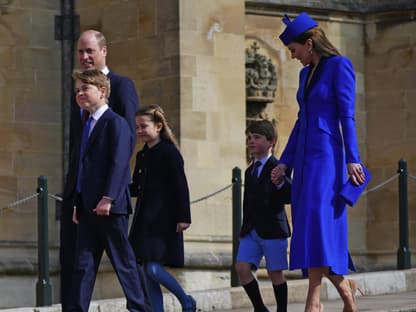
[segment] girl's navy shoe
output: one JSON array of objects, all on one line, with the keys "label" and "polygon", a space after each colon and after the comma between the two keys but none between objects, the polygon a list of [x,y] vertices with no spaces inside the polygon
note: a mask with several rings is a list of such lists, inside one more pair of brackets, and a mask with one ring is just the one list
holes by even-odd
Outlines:
[{"label": "girl's navy shoe", "polygon": [[194,298],[192,296],[188,295],[188,299],[189,301],[187,305],[187,307],[183,308],[183,312],[196,312],[196,302]]}]

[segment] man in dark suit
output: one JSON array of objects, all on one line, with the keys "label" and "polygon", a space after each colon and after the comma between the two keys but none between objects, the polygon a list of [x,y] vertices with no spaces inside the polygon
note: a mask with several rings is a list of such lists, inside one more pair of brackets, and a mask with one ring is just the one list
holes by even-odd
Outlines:
[{"label": "man in dark suit", "polygon": [[112,110],[126,119],[129,125],[131,132],[135,135],[135,113],[137,112],[139,105],[137,93],[132,80],[126,77],[120,76],[109,70],[106,64],[107,49],[106,40],[102,33],[94,30],[86,30],[79,36],[77,47],[77,52],[79,63],[83,69],[97,69],[103,72],[110,79],[111,89],[111,93],[109,99],[109,105]]},{"label": "man in dark suit", "polygon": [[82,71],[75,71],[74,75],[76,95],[76,101],[81,108],[88,111],[90,115],[83,129],[80,147],[79,164],[76,185],[76,200],[77,212],[73,217],[73,221],[78,224],[78,233],[76,241],[76,258],[73,275],[70,300],[67,311],[87,312],[89,307],[98,268],[104,249],[108,255],[115,270],[127,300],[127,310],[132,311],[148,311],[145,305],[143,292],[138,273],[134,254],[128,240],[128,216],[131,212],[131,202],[129,190],[130,176],[129,162],[134,146],[133,136],[125,119],[112,111],[107,104],[108,95],[110,91],[109,79],[99,70],[93,69]]},{"label": "man in dark suit", "polygon": [[257,269],[262,258],[265,258],[266,266],[274,291],[278,312],[287,312],[287,284],[282,270],[288,269],[287,253],[288,239],[290,231],[284,205],[289,202],[291,185],[286,181],[277,185],[272,183],[270,174],[273,168],[278,164],[278,160],[271,154],[278,137],[272,123],[266,120],[252,121],[246,129],[247,147],[254,159],[252,165],[248,167],[245,173],[243,208],[243,222],[240,235],[240,242],[236,262],[236,268],[240,281],[250,300],[256,312],[264,312],[268,311],[262,299],[256,278],[252,275],[252,269]]},{"label": "man in dark suit", "polygon": [[[61,296],[62,310],[66,312],[66,305],[69,299],[75,255],[76,226],[72,221],[73,210],[75,206],[76,184],[80,142],[83,124],[88,113],[79,108],[74,97],[71,104],[69,151],[69,165],[63,195],[63,201],[61,217],[61,223],[60,260],[61,270],[60,274],[61,282]],[[126,119],[135,143],[135,114],[138,109],[139,103],[137,93],[133,82],[129,78],[120,76],[110,71],[106,65],[107,48],[105,38],[102,33],[94,30],[86,30],[80,36],[77,45],[77,53],[80,66],[84,69],[97,69],[103,72],[110,79],[111,87],[111,91],[109,99],[109,106],[113,111]]]}]

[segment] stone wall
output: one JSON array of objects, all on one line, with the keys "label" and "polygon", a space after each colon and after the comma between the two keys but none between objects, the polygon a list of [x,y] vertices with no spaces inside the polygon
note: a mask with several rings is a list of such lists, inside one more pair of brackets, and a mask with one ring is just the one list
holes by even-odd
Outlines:
[{"label": "stone wall", "polygon": [[[244,0],[221,0],[217,1],[205,0],[198,1],[188,0],[180,0],[180,86],[181,148],[185,160],[191,195],[191,199],[195,200],[220,189],[230,184],[232,168],[238,166],[244,169],[245,88],[244,63]],[[188,233],[188,238],[214,240],[222,237],[231,238],[231,189],[211,198],[192,205],[192,226]]]},{"label": "stone wall", "polygon": [[246,0],[246,6],[253,9],[259,8],[263,13],[267,15],[267,11],[272,10],[272,11],[278,8],[287,12],[294,11],[318,11],[323,14],[329,14],[330,15],[336,12],[341,12],[349,14],[371,14],[375,12],[390,12],[394,11],[398,12],[404,10],[416,10],[416,4],[414,1],[404,0],[398,0],[393,2],[389,0],[324,0],[314,1],[292,0]]},{"label": "stone wall", "polygon": [[[36,210],[37,204],[36,199],[20,205],[12,210],[5,210],[5,206],[14,201],[36,193],[38,175],[45,175],[49,178],[50,193],[55,193],[61,190],[62,174],[62,134],[60,93],[60,43],[54,40],[54,15],[59,14],[59,5],[53,0],[33,3],[29,6],[17,1],[10,0],[1,2],[0,11],[0,104],[1,108],[0,121],[0,224],[0,243],[9,241],[34,242],[36,238]],[[57,230],[53,211],[50,215],[50,237],[52,242],[56,242]]]},{"label": "stone wall", "polygon": [[[367,160],[373,174],[375,182],[387,180],[397,172],[399,159],[404,158],[408,163],[408,172],[414,177],[409,179],[408,185],[409,223],[409,236],[410,250],[414,252],[416,248],[416,148],[416,26],[412,12],[402,13],[398,15],[388,13],[371,15],[367,20],[365,36],[365,77],[366,93],[365,102],[367,109]],[[369,267],[382,267],[389,266],[394,263],[399,244],[398,182],[394,181],[380,191],[369,194],[367,206],[367,248]]]},{"label": "stone wall", "polygon": [[177,0],[167,1],[160,0],[138,1],[118,1],[102,0],[98,10],[96,1],[78,1],[76,10],[80,17],[81,31],[92,28],[100,30],[106,37],[108,45],[108,51],[107,62],[110,69],[120,74],[130,77],[134,81],[139,94],[141,106],[155,103],[162,106],[165,110],[174,132],[179,136],[180,125],[179,110],[179,4]]},{"label": "stone wall", "polygon": [[[59,2],[54,0],[34,1],[26,2],[9,0],[0,2],[0,186],[0,294],[0,307],[15,306],[19,304],[33,305],[35,301],[35,291],[37,252],[37,198],[33,199],[9,209],[4,209],[8,204],[36,193],[38,176],[45,175],[49,183],[49,192],[53,194],[61,191],[62,183],[62,153],[61,90],[60,43],[54,40],[54,16],[59,14]],[[58,224],[55,218],[54,201],[50,199],[49,224],[49,240],[52,246],[58,243]],[[51,271],[57,272],[56,257],[51,266]],[[22,292],[22,285],[29,285],[31,290]]]}]

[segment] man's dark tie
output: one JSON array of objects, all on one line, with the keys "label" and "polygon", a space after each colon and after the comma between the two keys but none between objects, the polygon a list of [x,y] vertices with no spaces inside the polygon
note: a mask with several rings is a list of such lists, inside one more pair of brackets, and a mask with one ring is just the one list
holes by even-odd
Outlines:
[{"label": "man's dark tie", "polygon": [[82,161],[88,141],[89,134],[92,117],[89,117],[83,127],[82,138],[81,140],[80,153],[77,181],[77,193],[81,193],[82,186],[81,183],[83,166],[82,165]]},{"label": "man's dark tie", "polygon": [[261,161],[257,160],[254,164],[252,170],[252,176],[256,178],[257,178],[259,174],[258,170],[259,172],[259,168],[261,165],[262,164]]}]

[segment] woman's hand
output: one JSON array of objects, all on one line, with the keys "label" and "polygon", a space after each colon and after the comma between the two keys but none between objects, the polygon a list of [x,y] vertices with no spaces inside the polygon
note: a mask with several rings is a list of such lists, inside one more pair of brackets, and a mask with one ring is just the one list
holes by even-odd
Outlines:
[{"label": "woman's hand", "polygon": [[365,181],[365,175],[363,171],[362,166],[360,163],[347,163],[347,170],[350,177],[352,181],[355,185],[360,185],[364,183]]},{"label": "woman's hand", "polygon": [[285,164],[281,163],[282,164],[278,164],[275,168],[272,169],[271,174],[271,179],[272,183],[276,184],[276,185],[280,184],[283,180],[286,174],[286,171],[287,167]]},{"label": "woman's hand", "polygon": [[190,224],[188,223],[183,222],[179,222],[178,224],[177,222],[176,231],[177,232],[182,232],[186,230],[188,227],[189,229]]}]

